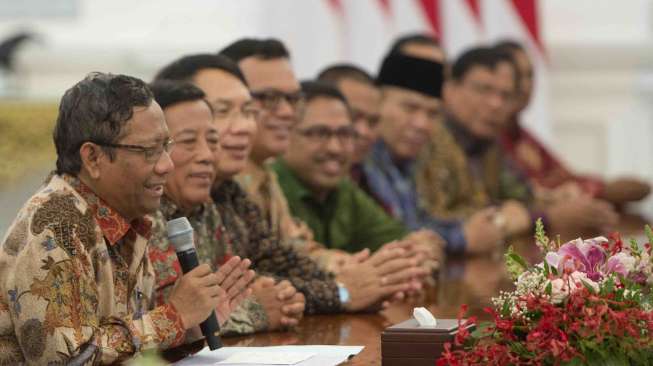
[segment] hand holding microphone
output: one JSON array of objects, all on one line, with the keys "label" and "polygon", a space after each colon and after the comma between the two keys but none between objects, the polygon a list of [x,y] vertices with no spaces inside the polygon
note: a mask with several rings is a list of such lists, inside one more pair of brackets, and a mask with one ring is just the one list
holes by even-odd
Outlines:
[{"label": "hand holding microphone", "polygon": [[216,309],[221,317],[220,321],[225,321],[233,309],[237,307],[251,292],[248,286],[254,276],[254,272],[248,269],[250,261],[234,257],[214,273],[208,264],[200,265],[195,250],[193,239],[193,230],[186,218],[182,217],[168,222],[168,239],[175,248],[184,275],[180,280],[170,296],[169,301],[180,314],[183,323],[186,329],[193,328],[199,324],[211,351],[222,346],[218,336],[219,328],[215,313]]}]

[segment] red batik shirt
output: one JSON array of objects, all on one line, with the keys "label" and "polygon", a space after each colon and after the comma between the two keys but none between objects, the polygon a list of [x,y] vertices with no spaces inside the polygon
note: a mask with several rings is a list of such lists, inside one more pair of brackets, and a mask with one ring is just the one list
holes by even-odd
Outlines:
[{"label": "red batik shirt", "polygon": [[586,176],[576,175],[565,167],[562,162],[558,159],[535,137],[515,122],[513,128],[507,129],[501,138],[501,143],[504,150],[517,164],[520,169],[524,172],[533,183],[541,187],[551,189],[558,187],[565,183],[572,182],[576,183],[587,193],[593,196],[598,195],[603,189],[603,182],[599,179]]}]

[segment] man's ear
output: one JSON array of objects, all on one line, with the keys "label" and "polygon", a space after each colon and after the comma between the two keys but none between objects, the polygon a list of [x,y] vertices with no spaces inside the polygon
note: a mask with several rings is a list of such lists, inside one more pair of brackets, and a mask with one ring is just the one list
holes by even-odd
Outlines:
[{"label": "man's ear", "polygon": [[85,170],[92,179],[98,179],[100,176],[100,167],[103,161],[106,157],[106,153],[102,151],[101,147],[97,145],[90,142],[85,142],[80,148],[79,152],[80,154],[82,165],[82,169]]},{"label": "man's ear", "polygon": [[455,91],[456,85],[456,81],[450,80],[448,80],[443,83],[442,90],[442,99],[443,103],[450,101],[453,96],[453,94]]}]

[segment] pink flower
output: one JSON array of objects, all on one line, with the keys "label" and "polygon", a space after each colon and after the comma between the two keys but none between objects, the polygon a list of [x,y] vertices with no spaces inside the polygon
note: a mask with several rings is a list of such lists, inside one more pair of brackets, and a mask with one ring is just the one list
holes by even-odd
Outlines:
[{"label": "pink flower", "polygon": [[608,258],[606,271],[610,273],[616,272],[626,278],[628,275],[634,268],[636,260],[631,256],[624,252],[620,252]]},{"label": "pink flower", "polygon": [[608,241],[605,237],[599,237],[583,241],[581,238],[569,242],[561,246],[557,252],[548,252],[545,259],[549,265],[557,269],[559,274],[568,273],[579,271],[588,275],[586,276],[594,281],[600,280],[602,277],[600,270],[605,261],[606,256],[601,244]]}]

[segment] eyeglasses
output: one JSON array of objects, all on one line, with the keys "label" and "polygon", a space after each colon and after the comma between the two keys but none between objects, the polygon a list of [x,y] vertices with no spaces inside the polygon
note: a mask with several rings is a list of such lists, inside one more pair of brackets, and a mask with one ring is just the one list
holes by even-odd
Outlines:
[{"label": "eyeglasses", "polygon": [[249,102],[243,105],[239,108],[231,102],[223,101],[219,101],[211,104],[216,118],[234,120],[239,114],[242,118],[249,119],[258,120],[260,116],[261,110],[256,106]]},{"label": "eyeglasses", "polygon": [[378,124],[380,120],[380,116],[377,114],[369,114],[363,111],[353,108],[351,108],[351,113],[352,119],[355,123],[356,122],[360,120],[365,120],[366,124],[367,123],[370,128],[374,128]]},{"label": "eyeglasses", "polygon": [[276,111],[284,99],[295,111],[304,105],[305,99],[304,94],[300,91],[289,93],[285,93],[278,90],[266,90],[264,91],[256,92],[252,91],[251,93],[252,97],[260,101],[264,108],[270,111]]},{"label": "eyeglasses", "polygon": [[146,146],[126,144],[118,144],[101,142],[91,141],[93,143],[100,146],[112,148],[119,148],[128,150],[136,152],[143,154],[145,160],[151,163],[157,162],[160,158],[164,151],[169,154],[170,154],[175,144],[173,139],[169,138],[160,145],[152,146],[148,147]]},{"label": "eyeglasses", "polygon": [[304,129],[295,129],[296,132],[318,144],[326,144],[335,135],[341,144],[351,143],[354,138],[358,136],[356,132],[352,127],[343,127],[336,129],[331,129],[327,127],[320,126],[312,127]]}]

